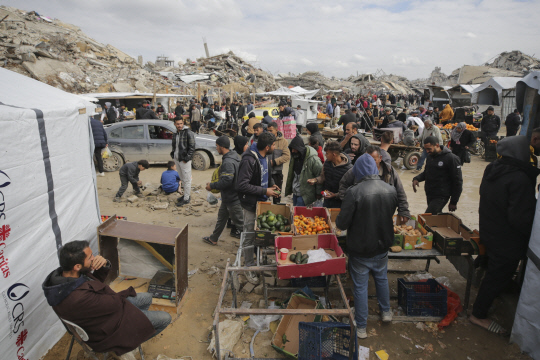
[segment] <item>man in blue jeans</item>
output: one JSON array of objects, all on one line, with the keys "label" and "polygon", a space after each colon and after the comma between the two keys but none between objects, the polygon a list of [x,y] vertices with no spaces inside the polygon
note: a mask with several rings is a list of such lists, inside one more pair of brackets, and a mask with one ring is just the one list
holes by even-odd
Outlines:
[{"label": "man in blue jeans", "polygon": [[336,226],[342,230],[347,230],[346,246],[349,251],[349,268],[353,284],[357,336],[361,339],[367,338],[368,296],[368,289],[369,273],[371,272],[375,282],[377,296],[383,322],[390,322],[392,318],[387,275],[388,249],[392,244],[394,238],[392,217],[397,208],[398,202],[397,193],[394,187],[387,184],[380,178],[377,165],[372,156],[366,153],[359,157],[353,168],[353,173],[358,183],[349,188],[342,203],[341,210],[336,220]]}]

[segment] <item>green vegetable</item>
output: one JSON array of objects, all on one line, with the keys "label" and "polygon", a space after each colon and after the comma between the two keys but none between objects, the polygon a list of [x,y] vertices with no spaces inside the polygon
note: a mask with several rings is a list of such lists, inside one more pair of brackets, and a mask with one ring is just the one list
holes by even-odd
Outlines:
[{"label": "green vegetable", "polygon": [[283,224],[285,225],[289,225],[289,220],[285,218],[283,220]]},{"label": "green vegetable", "polygon": [[268,215],[268,220],[270,221],[274,221],[275,220],[275,216],[274,215],[270,215],[269,217]]},{"label": "green vegetable", "polygon": [[270,229],[270,227],[267,223],[263,222],[261,224],[261,228],[264,229]]},{"label": "green vegetable", "polygon": [[257,225],[260,230],[261,227],[261,220],[259,219],[257,219]]},{"label": "green vegetable", "polygon": [[306,260],[310,257],[306,254],[304,254],[302,257],[302,261]]},{"label": "green vegetable", "polygon": [[267,216],[263,216],[261,222],[266,223],[267,221]]},{"label": "green vegetable", "polygon": [[290,232],[291,231],[291,227],[290,226],[286,226],[284,229],[285,232]]},{"label": "green vegetable", "polygon": [[281,227],[283,225],[281,221],[278,220],[275,225],[277,229],[278,228]]},{"label": "green vegetable", "polygon": [[291,254],[289,258],[290,261],[295,262],[296,254]]},{"label": "green vegetable", "polygon": [[284,231],[284,226],[282,225],[278,227],[279,232],[280,231]]},{"label": "green vegetable", "polygon": [[302,259],[301,264],[307,264],[308,263],[308,259],[307,258],[303,260]]},{"label": "green vegetable", "polygon": [[295,262],[296,264],[300,264],[301,260],[302,260],[302,256],[301,252],[297,252],[296,255]]}]

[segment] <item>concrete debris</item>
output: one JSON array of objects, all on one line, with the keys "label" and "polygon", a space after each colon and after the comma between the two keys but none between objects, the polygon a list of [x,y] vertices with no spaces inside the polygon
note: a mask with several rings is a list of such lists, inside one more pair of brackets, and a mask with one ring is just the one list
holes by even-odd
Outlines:
[{"label": "concrete debris", "polygon": [[498,56],[490,63],[486,63],[485,66],[511,71],[522,72],[524,77],[528,73],[534,70],[540,70],[540,60],[531,56],[524,54],[517,50],[509,52],[503,52]]},{"label": "concrete debris", "polygon": [[[207,58],[179,62],[177,68],[174,61],[162,56],[154,63],[149,61],[143,64],[142,55],[135,59],[111,45],[102,44],[84,34],[78,27],[39,15],[34,12],[27,12],[12,7],[0,6],[0,18],[8,17],[0,28],[0,51],[1,67],[29,76],[53,86],[72,93],[107,92],[160,92],[196,94],[198,83],[203,91],[215,87],[222,87],[221,96],[225,98],[231,96],[231,92],[240,93],[244,96],[254,92],[270,91],[280,87],[272,75],[254,66],[231,52]],[[201,74],[210,74],[192,82],[183,82],[181,77]]]}]

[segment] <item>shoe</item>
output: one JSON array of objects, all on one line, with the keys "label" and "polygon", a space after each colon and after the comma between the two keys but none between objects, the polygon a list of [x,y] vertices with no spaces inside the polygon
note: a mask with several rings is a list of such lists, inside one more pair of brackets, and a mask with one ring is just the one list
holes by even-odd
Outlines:
[{"label": "shoe", "polygon": [[136,193],[138,194],[133,194],[135,195],[139,198],[144,198],[144,195],[141,193]]},{"label": "shoe", "polygon": [[[234,224],[233,226],[232,221],[230,218],[227,220],[227,224],[226,227],[228,228],[232,228],[230,229],[234,228]],[[231,231],[232,233],[232,230]]]},{"label": "shoe", "polygon": [[357,337],[360,339],[366,339],[367,337],[367,333],[366,328],[361,328],[363,329],[358,328],[360,329],[357,329]]},{"label": "shoe", "polygon": [[382,313],[382,321],[385,322],[391,322],[392,320],[393,315],[391,310],[390,310]]},{"label": "shoe", "polygon": [[231,228],[230,236],[234,237],[238,239],[242,238],[241,237],[241,231],[235,227],[234,226],[232,230]]},{"label": "shoe", "polygon": [[177,207],[181,207],[182,206],[190,203],[190,200],[187,200],[183,199],[179,201],[176,204]]},{"label": "shoe", "polygon": [[113,202],[121,202],[121,197],[115,197],[113,200]]},{"label": "shoe", "polygon": [[254,285],[258,285],[259,283],[259,279],[255,272],[249,271],[246,273],[246,277],[247,281]]},{"label": "shoe", "polygon": [[102,172],[103,173],[97,173],[96,176],[103,177],[106,175]]},{"label": "shoe", "polygon": [[177,202],[180,202],[184,200],[184,196],[179,197],[177,198]]}]

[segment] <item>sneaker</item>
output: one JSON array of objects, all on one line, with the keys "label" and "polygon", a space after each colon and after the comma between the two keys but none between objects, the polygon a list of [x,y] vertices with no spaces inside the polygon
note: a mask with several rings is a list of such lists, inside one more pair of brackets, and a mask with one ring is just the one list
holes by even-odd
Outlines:
[{"label": "sneaker", "polygon": [[184,196],[179,197],[177,198],[177,202],[180,202],[184,200]]},{"label": "sneaker", "polygon": [[231,229],[230,236],[237,238],[238,239],[242,238],[241,237],[241,231],[235,227],[234,227]]},{"label": "sneaker", "polygon": [[177,202],[176,205],[177,207],[181,207],[182,206],[190,203],[190,202],[189,198],[188,200],[185,200],[183,197],[183,199]]},{"label": "sneaker", "polygon": [[102,172],[103,173],[97,173],[96,176],[103,177],[106,175]]},{"label": "sneaker", "polygon": [[[234,227],[233,223],[232,225],[232,220],[230,218],[227,220],[227,224],[226,227],[229,228],[233,229]],[[231,232],[232,234],[232,229]]]},{"label": "sneaker", "polygon": [[246,273],[246,277],[247,281],[251,283],[251,284],[258,285],[259,283],[259,279],[255,272],[249,271]]},{"label": "sneaker", "polygon": [[387,311],[382,312],[382,321],[385,322],[391,322],[392,320],[393,315],[391,310]]},{"label": "sneaker", "polygon": [[121,197],[115,197],[113,200],[113,202],[121,202]]},{"label": "sneaker", "polygon": [[357,337],[360,339],[366,339],[367,337],[367,333],[366,328],[362,328],[360,329],[361,328],[357,329]]}]

